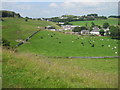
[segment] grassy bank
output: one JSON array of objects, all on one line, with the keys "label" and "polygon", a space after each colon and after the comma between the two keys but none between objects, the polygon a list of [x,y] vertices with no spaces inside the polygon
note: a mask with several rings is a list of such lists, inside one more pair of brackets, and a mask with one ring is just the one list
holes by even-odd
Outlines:
[{"label": "grassy bank", "polygon": [[49,58],[33,55],[35,54],[27,53],[23,53],[17,52],[15,53],[11,51],[5,50],[3,48],[3,88],[116,88],[117,86],[118,75],[117,74],[118,66],[117,64],[118,60],[116,59],[59,59]]}]

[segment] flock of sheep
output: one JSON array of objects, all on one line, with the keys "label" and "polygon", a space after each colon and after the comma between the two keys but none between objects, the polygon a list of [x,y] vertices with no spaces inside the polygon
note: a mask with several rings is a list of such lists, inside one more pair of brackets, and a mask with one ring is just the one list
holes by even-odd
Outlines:
[{"label": "flock of sheep", "polygon": [[[95,42],[96,40],[92,40],[92,39],[95,39],[95,37],[90,37],[90,40],[88,40],[88,43],[91,45],[91,47],[95,47]],[[84,37],[81,37],[81,38],[79,37],[77,39],[71,41],[73,43],[75,42],[75,40],[78,40],[81,39],[82,40],[81,44],[82,46],[85,46],[85,43],[84,43],[85,41],[83,41],[84,40]],[[107,45],[108,48],[111,48],[113,50],[117,49],[117,47],[115,46],[114,47],[110,45]],[[51,38],[54,37],[55,34],[53,33],[52,34],[46,34],[51,37]],[[104,40],[104,39],[99,39],[100,41],[105,41],[106,42],[106,41],[111,41],[108,39],[107,40]],[[104,47],[105,45],[103,44],[101,45],[101,47]],[[118,52],[116,51],[113,53],[118,54]],[[58,43],[61,44],[62,42],[60,41]],[[42,35],[40,38],[43,39]],[[56,39],[60,39],[57,37]],[[116,40],[113,40],[116,41]],[[112,48],[111,47],[112,47]]]}]

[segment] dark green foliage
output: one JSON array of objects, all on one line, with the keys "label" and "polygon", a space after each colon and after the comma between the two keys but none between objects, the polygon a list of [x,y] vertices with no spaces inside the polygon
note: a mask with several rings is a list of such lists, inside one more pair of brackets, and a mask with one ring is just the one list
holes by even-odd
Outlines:
[{"label": "dark green foliage", "polygon": [[2,41],[2,46],[10,46],[10,42],[7,40],[3,38]]},{"label": "dark green foliage", "polygon": [[120,16],[109,16],[109,18],[120,18]]},{"label": "dark green foliage", "polygon": [[107,17],[105,16],[101,16],[97,17],[97,19],[107,19]]},{"label": "dark green foliage", "polygon": [[64,25],[72,25],[72,24],[68,22],[64,22]]},{"label": "dark green foliage", "polygon": [[98,16],[98,14],[89,14],[86,16]]},{"label": "dark green foliage", "polygon": [[51,26],[52,27],[48,27],[48,29],[55,29],[55,27]]},{"label": "dark green foliage", "polygon": [[2,17],[21,17],[19,13],[16,13],[12,11],[0,11],[0,15],[2,15]]},{"label": "dark green foliage", "polygon": [[110,35],[108,30],[107,32],[106,30],[106,35],[109,36]]},{"label": "dark green foliage", "polygon": [[80,32],[81,30],[81,28],[80,27],[76,27],[71,31],[76,32]]},{"label": "dark green foliage", "polygon": [[110,26],[110,36],[113,38],[120,39],[120,28],[117,26]]},{"label": "dark green foliage", "polygon": [[91,22],[92,25],[90,26],[93,27],[95,26],[94,22]]},{"label": "dark green foliage", "polygon": [[76,27],[71,31],[76,32],[81,32],[81,30],[86,30],[87,28],[83,26],[81,27]]},{"label": "dark green foliage", "polygon": [[104,30],[100,30],[99,32],[101,36],[104,36],[105,31]]},{"label": "dark green foliage", "polygon": [[28,19],[25,19],[25,21],[28,21]]},{"label": "dark green foliage", "polygon": [[104,23],[103,26],[103,28],[108,28],[109,27],[109,23]]},{"label": "dark green foliage", "polygon": [[0,19],[0,21],[4,21],[4,19]]}]

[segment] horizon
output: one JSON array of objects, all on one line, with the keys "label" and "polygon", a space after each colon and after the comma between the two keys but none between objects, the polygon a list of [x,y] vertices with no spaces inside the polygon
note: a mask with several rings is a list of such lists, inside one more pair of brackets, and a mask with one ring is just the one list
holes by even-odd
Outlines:
[{"label": "horizon", "polygon": [[2,2],[2,8],[1,10],[13,11],[17,13],[21,13],[19,14],[23,17],[38,18],[44,18],[59,17],[63,15],[71,15],[80,16],[90,14],[96,13],[97,14],[100,16],[108,16],[106,17],[113,15],[118,16],[118,2],[71,2],[73,3],[69,2]]}]

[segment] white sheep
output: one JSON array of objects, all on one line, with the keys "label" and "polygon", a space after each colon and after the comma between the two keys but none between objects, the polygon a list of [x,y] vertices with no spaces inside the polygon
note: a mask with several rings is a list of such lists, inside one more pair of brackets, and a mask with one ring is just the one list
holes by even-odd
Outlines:
[{"label": "white sheep", "polygon": [[117,52],[114,53],[117,54]]},{"label": "white sheep", "polygon": [[107,46],[110,47],[110,45]]}]

